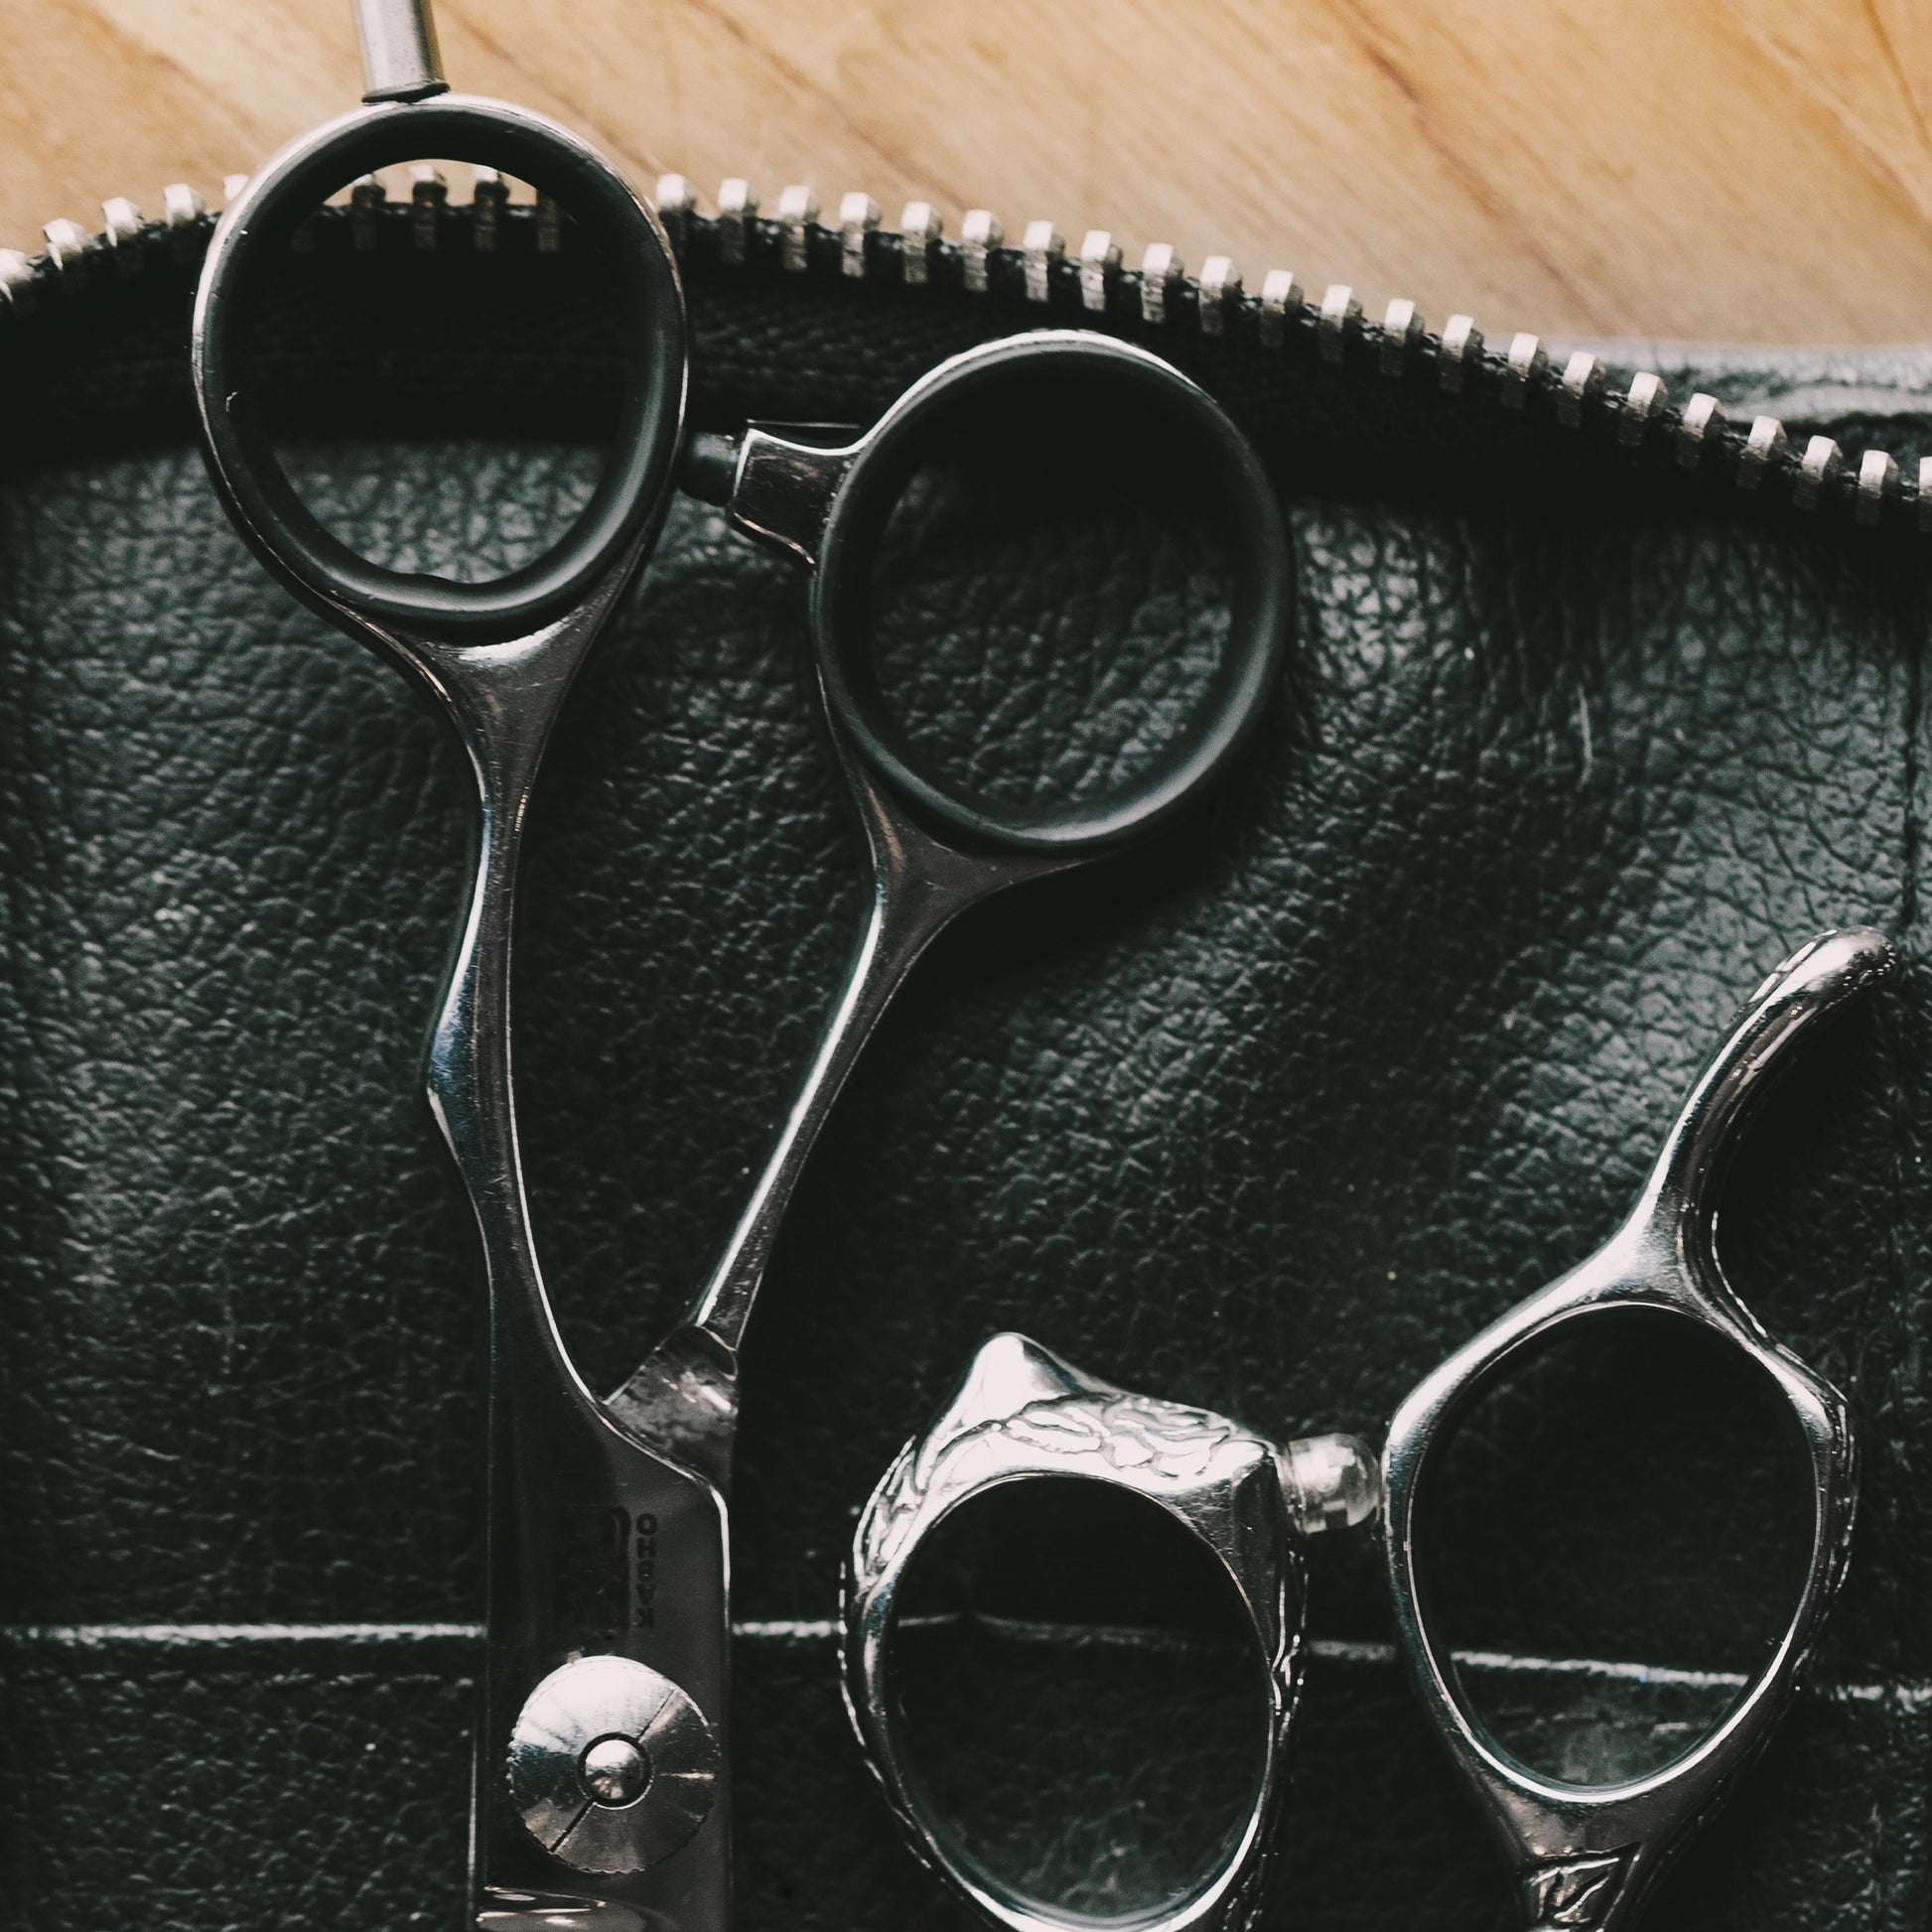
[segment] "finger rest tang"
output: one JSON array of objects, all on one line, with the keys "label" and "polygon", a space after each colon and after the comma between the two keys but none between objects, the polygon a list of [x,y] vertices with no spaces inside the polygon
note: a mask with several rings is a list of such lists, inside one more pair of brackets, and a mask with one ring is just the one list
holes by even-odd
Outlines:
[{"label": "finger rest tang", "polygon": [[[1423,1379],[1395,1413],[1384,1455],[1387,1570],[1401,1650],[1429,1722],[1486,1813],[1516,1873],[1524,1919],[1532,1927],[1575,1926],[1581,1932],[1619,1932],[1635,1923],[1658,1878],[1754,1760],[1787,1708],[1845,1574],[1857,1494],[1856,1443],[1845,1398],[1763,1330],[1724,1278],[1713,1239],[1718,1188],[1730,1151],[1796,1044],[1825,1020],[1891,977],[1898,961],[1889,940],[1868,928],[1826,932],[1790,956],[1761,984],[1696,1079],[1630,1215],[1597,1253],[1503,1315]],[[1506,1364],[1575,1320],[1642,1310],[1695,1323],[1742,1353],[1778,1388],[1793,1417],[1810,1466],[1811,1554],[1805,1586],[1774,1655],[1719,1724],[1672,1762],[1646,1775],[1607,1785],[1574,1785],[1535,1774],[1496,1743],[1465,1700],[1448,1650],[1431,1625],[1416,1566],[1417,1496],[1430,1453]]]}]

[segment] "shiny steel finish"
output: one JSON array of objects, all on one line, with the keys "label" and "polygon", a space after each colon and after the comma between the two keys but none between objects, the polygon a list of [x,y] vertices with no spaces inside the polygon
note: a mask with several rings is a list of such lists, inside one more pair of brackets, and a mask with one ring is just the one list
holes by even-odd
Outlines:
[{"label": "shiny steel finish", "polygon": [[[718,1932],[729,1924],[728,1809],[718,1748],[728,1708],[723,1498],[701,1476],[621,1426],[585,1389],[558,1336],[536,1257],[517,1148],[510,1005],[514,897],[524,819],[544,748],[579,669],[660,526],[681,434],[685,372],[682,295],[663,231],[604,160],[564,128],[502,103],[448,97],[359,109],[292,143],[257,173],[223,216],[209,247],[194,317],[193,373],[205,449],[223,503],[248,543],[300,598],[411,676],[457,731],[477,787],[480,832],[469,908],[429,1046],[428,1095],[477,1217],[489,1289],[487,1656],[483,1719],[478,1729],[473,1906],[479,1924],[575,1932],[636,1932],[646,1924]],[[613,243],[629,353],[619,432],[594,500],[547,558],[493,584],[468,586],[385,571],[342,548],[295,499],[266,440],[237,348],[260,263],[334,186],[374,166],[469,150],[562,195]],[[601,1809],[554,1844],[528,1824],[529,1725],[542,1700],[568,1691],[576,1717],[650,1752],[659,1745],[619,1691],[646,1680],[691,1710],[638,1803]],[[707,1581],[701,1601],[667,1612],[656,1579],[673,1565]],[[590,1889],[574,1876],[593,1850],[599,1877]],[[700,1732],[714,1756],[690,1769]],[[710,1780],[702,1805],[687,1789],[698,1774]],[[663,1822],[675,1800],[689,1829]]]},{"label": "shiny steel finish", "polygon": [[[1008,1332],[984,1343],[945,1410],[899,1455],[875,1490],[857,1526],[844,1590],[841,1651],[845,1700],[862,1748],[912,1848],[987,1921],[1010,1932],[1063,1932],[1116,1924],[1140,1932],[1236,1932],[1256,1917],[1271,1863],[1283,1791],[1288,1731],[1301,1680],[1305,1583],[1301,1535],[1336,1520],[1359,1521],[1376,1499],[1373,1458],[1350,1438],[1325,1438],[1280,1449],[1221,1416],[1120,1390],[1083,1373],[1025,1336]],[[889,1679],[891,1637],[898,1588],[920,1541],[967,1500],[1008,1483],[1043,1477],[1079,1478],[1130,1489],[1158,1505],[1206,1546],[1235,1589],[1265,1668],[1267,1707],[1263,1765],[1247,1810],[1215,1865],[1176,1899],[1113,1919],[1068,1913],[1011,1888],[975,1859],[948,1821],[934,1810],[907,1752]],[[1290,1465],[1328,1484],[1319,1494],[1287,1480]]]},{"label": "shiny steel finish", "polygon": [[673,1681],[629,1658],[603,1654],[568,1662],[541,1681],[524,1705],[510,1736],[507,1773],[510,1795],[527,1829],[558,1861],[578,1870],[610,1874],[638,1872],[661,1863],[681,1850],[704,1824],[719,1796],[722,1756],[716,1732],[692,1700]]},{"label": "shiny steel finish", "polygon": [[[1618,1932],[1632,1924],[1657,1877],[1760,1750],[1788,1704],[1845,1571],[1856,1498],[1856,1458],[1851,1423],[1843,1397],[1769,1336],[1739,1301],[1720,1268],[1714,1238],[1719,1181],[1740,1128],[1798,1042],[1823,1021],[1887,978],[1896,966],[1891,944],[1875,931],[1858,929],[1825,934],[1780,966],[1753,997],[1690,1095],[1629,1217],[1597,1254],[1500,1318],[1427,1377],[1395,1414],[1385,1451],[1386,1559],[1400,1645],[1427,1715],[1493,1825],[1517,1878],[1524,1926]],[[1494,1742],[1465,1699],[1453,1662],[1432,1626],[1417,1575],[1417,1493],[1431,1453],[1469,1402],[1521,1352],[1578,1320],[1632,1310],[1661,1311],[1719,1335],[1749,1358],[1783,1394],[1806,1448],[1814,1504],[1811,1559],[1803,1591],[1772,1659],[1717,1727],[1670,1765],[1624,1784],[1586,1787],[1558,1783],[1520,1764]]]},{"label": "shiny steel finish", "polygon": [[420,100],[447,91],[433,16],[426,0],[354,0],[354,12],[365,76],[364,101],[371,102]]},{"label": "shiny steel finish", "polygon": [[[814,571],[812,621],[820,691],[831,740],[866,834],[873,880],[869,913],[844,984],[781,1131],[722,1258],[688,1319],[608,1399],[607,1411],[727,1495],[739,1402],[738,1355],[780,1228],[819,1134],[877,1023],[924,949],[963,911],[1004,891],[1112,853],[1167,819],[1237,751],[1271,691],[1286,622],[1288,552],[1278,510],[1257,458],[1215,404],[1165,361],[1107,338],[1048,331],[997,341],[950,359],[910,386],[865,436],[829,449],[755,428],[741,443],[726,502],[734,525]],[[1224,501],[1236,586],[1227,674],[1205,702],[1203,726],[1118,805],[1012,819],[942,793],[907,765],[849,675],[852,659],[869,646],[853,629],[849,587],[867,575],[890,508],[932,424],[957,404],[1056,365],[1072,376],[1118,383],[1123,406],[1182,416],[1207,488]],[[680,1623],[716,1617],[722,1635],[728,1591],[723,1542],[682,1547],[662,1571],[660,1617]],[[1269,1484],[1275,1523],[1285,1512],[1271,1462]],[[1302,1472],[1318,1486],[1325,1463]]]},{"label": "shiny steel finish", "polygon": [[[878,486],[854,480],[881,476],[922,437],[931,412],[971,385],[985,386],[1056,359],[1079,371],[1100,367],[1120,377],[1130,407],[1148,384],[1225,430],[1228,456],[1253,455],[1203,394],[1159,357],[1104,338],[1050,331],[1005,339],[950,359],[910,386],[864,437],[826,448],[754,428],[740,447],[728,504],[734,526],[815,571],[813,617],[820,689],[832,741],[865,832],[872,869],[871,906],[846,979],[781,1132],[720,1262],[691,1315],[609,1399],[610,1411],[727,1492],[738,1406],[738,1354],[776,1236],[818,1135],[877,1022],[926,947],[962,912],[1011,887],[1086,863],[1141,835],[1218,769],[1265,703],[1280,655],[1287,563],[1277,513],[1259,465],[1214,479],[1246,499],[1254,515],[1246,533],[1230,525],[1230,537],[1265,592],[1237,622],[1232,651],[1241,673],[1219,700],[1231,735],[1108,819],[996,821],[948,799],[906,768],[847,691],[844,666],[864,642],[849,635],[845,608],[827,585],[865,572],[878,533],[866,524]],[[679,1588],[699,1587],[682,1570]]]}]

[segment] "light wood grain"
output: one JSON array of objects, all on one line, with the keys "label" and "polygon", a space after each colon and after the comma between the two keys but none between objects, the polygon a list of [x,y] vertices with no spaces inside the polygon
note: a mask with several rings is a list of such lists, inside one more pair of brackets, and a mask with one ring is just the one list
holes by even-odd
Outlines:
[{"label": "light wood grain", "polygon": [[[1307,287],[1351,282],[1372,315],[1397,294],[1415,299],[1432,322],[1467,310],[1487,331],[1855,344],[1932,336],[1932,0],[443,0],[438,19],[456,84],[544,107],[593,137],[642,185],[675,168],[710,195],[724,175],[745,175],[770,207],[785,183],[811,182],[829,209],[848,188],[873,193],[893,221],[905,199],[930,199],[955,228],[966,207],[992,207],[1015,238],[1028,218],[1050,216],[1075,245],[1088,226],[1112,229],[1133,261],[1148,240],[1235,256],[1253,285],[1269,266],[1293,267]],[[100,200],[122,194],[153,209],[165,181],[189,180],[207,192],[360,91],[348,0],[0,0],[0,244],[36,249],[40,224],[62,214],[98,228]]]}]

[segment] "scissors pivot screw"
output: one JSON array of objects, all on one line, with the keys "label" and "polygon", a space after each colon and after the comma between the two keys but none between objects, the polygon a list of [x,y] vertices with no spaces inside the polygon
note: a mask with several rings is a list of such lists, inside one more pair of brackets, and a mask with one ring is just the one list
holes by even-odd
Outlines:
[{"label": "scissors pivot screw", "polygon": [[642,1871],[681,1851],[709,1815],[718,1794],[721,1755],[714,1730],[693,1701],[672,1680],[632,1659],[603,1654],[577,1659],[546,1676],[527,1701],[511,1734],[507,1770],[510,1796],[527,1830],[552,1857],[577,1869],[609,1873]]}]

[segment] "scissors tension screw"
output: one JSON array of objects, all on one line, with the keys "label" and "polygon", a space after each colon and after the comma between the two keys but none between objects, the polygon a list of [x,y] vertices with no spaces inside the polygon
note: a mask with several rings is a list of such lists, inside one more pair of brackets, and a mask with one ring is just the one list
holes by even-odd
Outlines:
[{"label": "scissors tension screw", "polygon": [[593,1742],[584,1752],[580,1764],[580,1775],[586,1791],[594,1802],[613,1808],[629,1805],[642,1796],[652,1776],[649,1758],[633,1739],[614,1734]]}]

